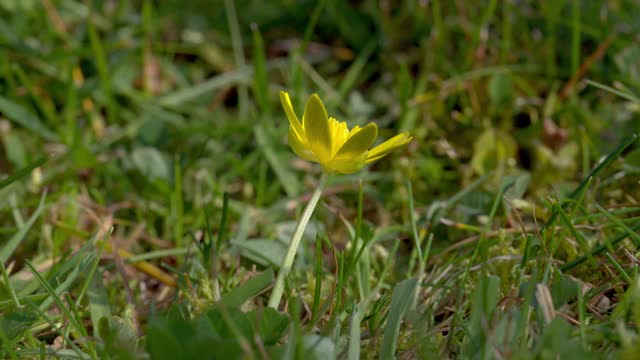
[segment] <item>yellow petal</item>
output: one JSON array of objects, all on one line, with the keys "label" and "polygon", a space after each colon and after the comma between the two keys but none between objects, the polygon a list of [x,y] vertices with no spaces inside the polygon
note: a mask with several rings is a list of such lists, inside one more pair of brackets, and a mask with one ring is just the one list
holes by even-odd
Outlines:
[{"label": "yellow petal", "polygon": [[287,117],[290,123],[290,127],[295,132],[299,139],[305,139],[305,136],[302,124],[300,122],[292,106],[290,98],[287,92],[283,91],[279,92],[281,103],[285,111]]},{"label": "yellow petal", "polygon": [[335,158],[327,163],[323,164],[325,171],[335,172],[343,174],[348,174],[356,172],[362,169],[365,165],[367,157],[367,151],[355,157]]},{"label": "yellow petal", "polygon": [[354,135],[362,129],[357,125],[355,125],[349,132],[349,133],[347,137],[348,138]]},{"label": "yellow petal", "polygon": [[303,127],[307,142],[309,147],[317,157],[320,163],[328,162],[331,158],[332,143],[330,134],[328,116],[325,108],[321,100],[317,94],[313,94],[307,102],[303,116]]},{"label": "yellow petal", "polygon": [[332,149],[331,153],[332,157],[344,143],[347,139],[350,132],[349,131],[346,122],[341,122],[330,116],[329,121],[330,136],[332,140]]},{"label": "yellow petal", "polygon": [[318,162],[318,160],[314,153],[310,149],[307,143],[302,139],[300,139],[291,127],[288,132],[288,141],[289,145],[296,154],[302,158],[306,160],[311,161]]},{"label": "yellow petal", "polygon": [[408,144],[413,138],[406,132],[397,135],[372,149],[368,153],[368,157],[366,161],[367,164],[375,161],[383,157],[391,152]]},{"label": "yellow petal", "polygon": [[367,151],[377,138],[378,130],[376,123],[370,123],[355,133],[351,134],[345,142],[335,154],[334,158],[353,158],[361,156],[361,154]]}]

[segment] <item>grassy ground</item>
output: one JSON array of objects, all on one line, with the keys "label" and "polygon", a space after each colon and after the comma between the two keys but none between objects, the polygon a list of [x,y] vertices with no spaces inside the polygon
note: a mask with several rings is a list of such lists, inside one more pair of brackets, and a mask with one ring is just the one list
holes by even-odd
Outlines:
[{"label": "grassy ground", "polygon": [[[640,5],[635,1],[440,1],[149,1],[1,0],[0,5],[0,155],[0,259],[0,358],[182,359],[219,358],[395,358],[534,359],[637,358],[640,354],[640,281],[638,277],[640,149],[636,140],[640,124]],[[277,271],[297,219],[321,175],[320,167],[297,158],[286,144],[288,123],[278,101],[278,90],[288,91],[299,114],[309,94],[319,93],[330,112],[352,125],[376,121],[383,139],[410,130],[414,142],[357,174],[332,177],[307,229],[278,311],[266,306]]]}]

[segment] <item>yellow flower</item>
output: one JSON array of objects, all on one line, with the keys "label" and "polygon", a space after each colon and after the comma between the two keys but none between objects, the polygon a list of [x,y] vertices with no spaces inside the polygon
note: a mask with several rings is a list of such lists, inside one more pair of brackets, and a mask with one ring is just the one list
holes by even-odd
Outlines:
[{"label": "yellow flower", "polygon": [[296,154],[304,159],[321,164],[325,171],[346,174],[357,172],[366,165],[383,157],[392,151],[408,144],[412,138],[408,133],[402,133],[369,150],[378,136],[378,129],[375,123],[370,123],[363,127],[356,126],[349,131],[346,122],[341,122],[332,117],[328,117],[326,110],[319,96],[314,93],[307,101],[301,123],[293,109],[288,93],[280,91],[280,99],[290,124],[288,135],[289,144]]}]

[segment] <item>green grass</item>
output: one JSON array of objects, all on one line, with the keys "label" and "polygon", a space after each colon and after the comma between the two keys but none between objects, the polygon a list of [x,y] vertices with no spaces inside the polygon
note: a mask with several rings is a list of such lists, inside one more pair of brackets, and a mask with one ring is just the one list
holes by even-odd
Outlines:
[{"label": "green grass", "polygon": [[[640,216],[640,87],[639,4],[633,1],[351,1],[334,0],[306,1],[21,1],[0,1],[0,301],[0,358],[129,359],[271,358],[275,359],[380,358],[542,359],[639,358],[640,282],[638,271]],[[382,140],[407,130],[415,137],[411,144],[353,175],[332,176],[307,227],[277,310],[266,306],[297,220],[321,177],[321,168],[296,157],[287,144],[288,123],[278,100],[278,91],[287,90],[299,115],[309,94],[319,93],[331,114],[353,126],[376,121]]]}]

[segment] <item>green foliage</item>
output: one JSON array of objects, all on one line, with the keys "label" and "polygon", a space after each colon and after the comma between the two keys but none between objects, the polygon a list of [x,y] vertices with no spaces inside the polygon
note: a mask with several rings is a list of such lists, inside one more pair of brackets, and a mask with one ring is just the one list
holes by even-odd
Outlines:
[{"label": "green foliage", "polygon": [[491,77],[488,86],[488,92],[492,105],[497,108],[508,107],[512,99],[513,93],[513,86],[512,77],[507,73],[498,73]]},{"label": "green foliage", "polygon": [[15,340],[19,339],[19,336],[29,329],[34,325],[38,318],[37,313],[34,312],[28,309],[12,309],[5,312],[0,320],[0,333],[1,331],[0,345],[3,345],[3,341],[8,341],[11,345],[4,345],[7,346],[13,346]]},{"label": "green foliage", "polygon": [[182,359],[205,358],[214,359],[218,358],[243,359],[251,354],[255,355],[260,351],[277,352],[277,344],[284,334],[289,324],[288,317],[270,308],[266,308],[245,313],[234,307],[216,306],[197,315],[192,319],[183,319],[174,312],[166,316],[157,316],[150,320],[147,331],[147,347],[152,359]]},{"label": "green foliage", "polygon": [[137,334],[132,324],[124,319],[113,316],[111,317],[102,317],[97,323],[97,333],[102,341],[103,347],[101,351],[101,357],[105,359],[136,359],[140,357],[137,347]]},{"label": "green foliage", "polygon": [[572,336],[572,328],[566,321],[556,317],[552,322],[545,327],[544,332],[538,345],[538,358],[543,359],[571,358],[580,359],[596,359],[601,357],[598,355],[588,352],[583,348],[578,339]]},{"label": "green foliage", "polygon": [[487,331],[489,326],[494,323],[494,313],[498,304],[500,292],[500,278],[493,276],[481,278],[477,286],[472,299],[471,316],[466,331],[469,335],[465,337],[466,343],[463,349],[462,356],[470,359],[490,357],[492,339],[488,337],[490,333]]},{"label": "green foliage", "polygon": [[222,302],[225,306],[236,307],[240,307],[247,301],[256,295],[268,288],[274,281],[274,272],[270,268],[263,273],[255,276],[246,282],[233,289],[222,298]]},{"label": "green foliage", "polygon": [[[640,353],[639,216],[640,130],[639,3],[632,1],[354,1],[332,0],[62,1],[2,0],[0,10],[0,358],[119,359],[281,358],[285,359],[380,358],[543,359],[638,358]],[[287,119],[278,102],[279,90],[287,90],[297,110],[313,92],[322,97],[329,113],[350,124],[377,123],[381,140],[407,130],[415,138],[408,147],[354,174],[331,178],[302,240],[278,310],[265,307],[295,225],[321,173],[318,167],[295,157],[287,145]]]},{"label": "green foliage", "polygon": [[507,134],[501,131],[494,129],[487,129],[476,139],[473,145],[474,153],[471,163],[472,167],[478,174],[482,175],[490,171],[495,170],[500,168],[502,173],[507,165],[506,162],[515,156],[517,151],[517,145],[513,139]]},{"label": "green foliage", "polygon": [[406,280],[397,284],[393,292],[389,309],[389,315],[388,315],[380,350],[380,357],[383,359],[393,359],[396,350],[401,322],[405,313],[413,301],[415,301],[415,292],[418,280],[414,278]]}]

